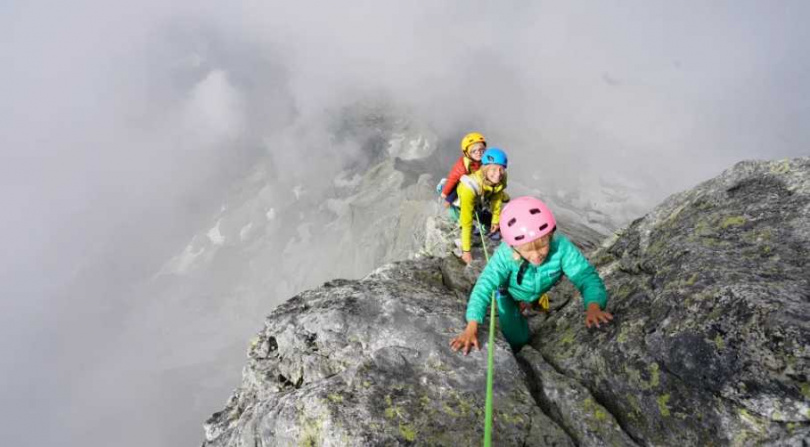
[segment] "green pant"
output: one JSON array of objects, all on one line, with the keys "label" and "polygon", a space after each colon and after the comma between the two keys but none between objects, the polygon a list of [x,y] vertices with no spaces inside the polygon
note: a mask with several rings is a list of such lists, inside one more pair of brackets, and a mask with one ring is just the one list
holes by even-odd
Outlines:
[{"label": "green pant", "polygon": [[460,218],[460,210],[459,208],[452,205],[447,208],[447,211],[448,215],[453,222],[458,222]]},{"label": "green pant", "polygon": [[507,292],[501,291],[496,292],[496,298],[500,328],[504,337],[515,352],[519,351],[524,345],[528,344],[530,337],[530,332],[527,319],[521,314],[519,305]]}]

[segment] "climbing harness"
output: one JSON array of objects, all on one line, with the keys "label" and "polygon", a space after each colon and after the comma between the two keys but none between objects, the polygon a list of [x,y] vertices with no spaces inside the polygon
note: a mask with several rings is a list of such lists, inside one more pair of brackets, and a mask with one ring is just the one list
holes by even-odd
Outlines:
[{"label": "climbing harness", "polygon": [[[550,309],[550,299],[548,293],[543,293],[538,300],[538,304],[542,312],[548,312]],[[530,263],[524,259],[522,262],[517,274],[516,283],[519,285],[521,285],[526,271]],[[507,279],[507,283],[509,282],[511,277],[511,272],[509,277]]]},{"label": "climbing harness", "polygon": [[544,293],[539,300],[539,305],[542,311],[545,312],[549,312],[550,308],[550,304],[549,297],[547,293]]}]

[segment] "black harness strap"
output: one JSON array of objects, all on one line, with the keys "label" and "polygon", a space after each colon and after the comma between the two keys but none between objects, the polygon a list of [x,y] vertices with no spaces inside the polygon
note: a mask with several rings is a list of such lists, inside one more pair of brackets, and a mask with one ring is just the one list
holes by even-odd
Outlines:
[{"label": "black harness strap", "polygon": [[[524,259],[523,258],[517,275],[517,284],[520,285],[522,284],[522,281],[526,271],[529,265],[529,262]],[[510,274],[508,278],[507,279],[507,287],[508,289],[508,285],[511,280],[511,271]]]}]

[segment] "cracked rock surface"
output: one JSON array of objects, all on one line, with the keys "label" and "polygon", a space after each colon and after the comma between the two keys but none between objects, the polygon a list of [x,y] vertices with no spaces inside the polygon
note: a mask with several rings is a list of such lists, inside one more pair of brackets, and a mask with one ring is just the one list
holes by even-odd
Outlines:
[{"label": "cracked rock surface", "polygon": [[[222,412],[215,413],[205,425],[207,446],[310,445],[477,445],[483,436],[483,425],[486,360],[485,350],[465,356],[451,352],[448,340],[462,329],[465,302],[454,297],[442,282],[441,259],[430,258],[387,265],[360,281],[334,281],[295,297],[280,306],[268,317],[266,326],[251,346],[242,384]],[[507,345],[499,339],[494,357],[499,380],[494,390],[496,403],[494,437],[497,445],[560,446],[573,445],[569,437],[536,406],[522,372]]]},{"label": "cracked rock surface", "polygon": [[[810,158],[767,162],[743,162],[691,190],[672,196],[645,217],[636,221],[592,255],[610,292],[609,309],[617,319],[603,330],[587,331],[582,323],[581,306],[568,306],[538,325],[533,345],[559,372],[585,386],[635,442],[644,445],[807,445],[810,434],[810,223]],[[555,381],[541,384],[542,393],[554,393]],[[557,288],[560,300],[573,295],[570,288]]]},{"label": "cracked rock surface", "polygon": [[[581,301],[571,284],[563,280],[551,293],[551,313],[532,316],[533,342],[515,356],[499,335],[496,341],[494,446],[808,445],[810,419],[810,158],[780,161],[739,163],[718,177],[673,197],[602,244],[591,256],[608,287],[614,323],[599,329],[585,329]],[[386,265],[359,281],[336,280],[292,298],[273,311],[250,348],[242,382],[222,411],[215,413],[205,424],[205,446],[329,445],[480,445],[483,434],[486,369],[485,330],[479,334],[484,350],[464,356],[449,350],[449,339],[463,329],[467,294],[483,262],[464,269],[452,255],[444,257],[427,257]],[[433,247],[447,245],[438,232]]]}]

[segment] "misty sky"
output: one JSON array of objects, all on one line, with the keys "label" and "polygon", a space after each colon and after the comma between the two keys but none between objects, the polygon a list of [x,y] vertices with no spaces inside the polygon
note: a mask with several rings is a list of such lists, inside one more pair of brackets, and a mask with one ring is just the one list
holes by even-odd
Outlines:
[{"label": "misty sky", "polygon": [[[382,98],[416,118],[444,141],[457,141],[466,131],[479,130],[511,156],[510,180],[581,197],[582,202],[599,201],[602,185],[620,185],[631,198],[619,221],[653,206],[662,198],[715,175],[739,160],[806,156],[810,151],[810,27],[810,3],[799,1],[718,1],[486,2],[482,1],[398,2],[151,1],[113,2],[79,0],[72,2],[7,1],[0,3],[0,233],[6,238],[0,257],[0,399],[4,403],[0,421],[6,445],[170,445],[199,443],[203,419],[223,404],[229,390],[213,386],[197,391],[206,374],[194,373],[194,361],[211,361],[205,346],[188,346],[184,367],[168,383],[156,372],[147,347],[163,343],[160,327],[146,335],[121,336],[146,300],[143,285],[198,232],[208,227],[234,184],[260,163],[273,165],[279,192],[320,178],[365,156],[358,141],[334,142],[334,115],[348,105]],[[167,388],[183,386],[201,399],[193,411],[171,420],[155,410]],[[260,329],[261,316],[251,315],[227,339],[234,387],[249,332]],[[164,315],[163,324],[193,327],[197,315],[178,312]],[[112,353],[139,360],[110,365]],[[237,316],[247,312],[236,303],[228,311]],[[264,312],[286,296],[275,296]],[[457,151],[455,143],[439,150]]]}]

